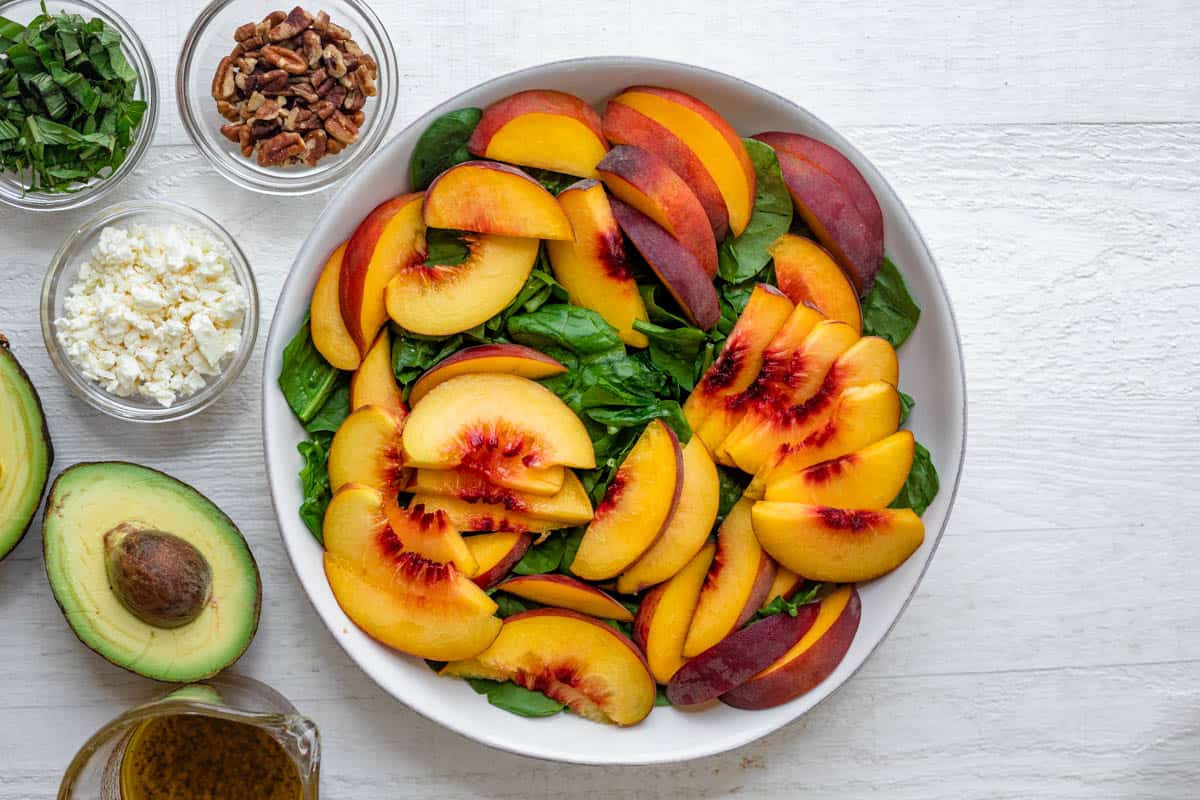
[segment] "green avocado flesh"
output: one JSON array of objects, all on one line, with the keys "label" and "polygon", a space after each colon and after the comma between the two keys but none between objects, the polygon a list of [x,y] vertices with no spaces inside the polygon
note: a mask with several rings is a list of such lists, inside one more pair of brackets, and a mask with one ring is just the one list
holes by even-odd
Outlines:
[{"label": "green avocado flesh", "polygon": [[0,559],[4,558],[20,541],[37,511],[46,483],[52,458],[52,447],[38,395],[14,356],[9,352],[6,339],[0,335]]},{"label": "green avocado flesh", "polygon": [[[83,463],[63,471],[51,488],[44,520],[45,563],[51,588],[70,626],[82,642],[114,664],[152,679],[183,683],[208,678],[238,660],[256,633],[262,596],[256,562],[238,528],[217,506],[190,486],[155,470],[123,462]],[[180,627],[164,628],[145,623],[124,606],[110,586],[106,566],[105,533],[124,523],[171,533],[194,545],[211,567],[211,600],[194,620]]]}]

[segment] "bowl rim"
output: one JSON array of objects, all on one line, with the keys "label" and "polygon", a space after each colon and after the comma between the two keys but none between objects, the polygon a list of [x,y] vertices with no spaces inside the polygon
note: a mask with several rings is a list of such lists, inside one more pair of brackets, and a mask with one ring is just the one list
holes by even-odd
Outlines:
[{"label": "bowl rim", "polygon": [[[877,640],[869,646],[859,663],[811,704],[777,724],[723,740],[717,746],[699,742],[686,751],[626,758],[585,757],[523,751],[505,737],[477,729],[470,729],[431,715],[392,691],[369,664],[339,636],[299,573],[297,559],[302,557],[298,541],[285,532],[284,514],[293,514],[296,509],[283,509],[274,477],[280,472],[268,444],[271,426],[271,397],[276,388],[271,372],[274,365],[272,354],[294,334],[283,329],[283,315],[275,313],[271,321],[263,364],[262,397],[263,419],[262,436],[271,498],[284,547],[310,604],[344,653],[383,691],[427,720],[485,746],[529,758],[580,765],[619,765],[630,766],[682,762],[733,751],[792,724],[837,693],[858,673],[894,629],[912,601],[932,562],[950,521],[961,482],[968,434],[968,400],[962,339],[945,281],[924,237],[906,205],[880,171],[836,129],[798,103],[771,90],[722,71],[685,62],[634,55],[609,55],[580,57],[540,63],[503,73],[471,86],[436,104],[389,139],[387,146],[414,129],[424,129],[437,115],[462,104],[463,97],[548,70],[576,71],[603,65],[630,68],[646,67],[685,71],[733,83],[739,90],[765,94],[829,133],[837,146],[859,168],[866,171],[896,199],[898,211],[928,261],[930,276],[943,304],[952,337],[961,403],[958,411],[961,421],[956,468],[951,481],[948,475],[941,476],[941,492],[947,492],[945,515],[933,539],[931,548],[908,593]],[[295,290],[295,285],[311,279],[293,267],[280,288],[279,300]],[[337,205],[353,182],[347,181],[330,198],[321,216]],[[352,176],[371,167],[376,158],[385,158],[388,146],[377,151]],[[310,230],[299,252],[312,250],[317,227]]]},{"label": "bowl rim", "polygon": [[[100,0],[48,0],[47,7],[53,3],[83,7],[118,30],[122,37],[122,49],[134,56],[130,61],[138,75],[139,85],[148,109],[136,131],[134,141],[121,165],[106,178],[86,184],[76,192],[59,194],[33,193],[16,196],[0,191],[0,203],[25,211],[52,212],[78,209],[90,205],[113,190],[135,171],[150,150],[158,126],[160,103],[157,73],[151,56],[134,28],[118,13]],[[0,16],[8,8],[32,0],[0,0]],[[30,202],[29,197],[39,198]]]},{"label": "bowl rim", "polygon": [[340,0],[360,15],[362,25],[381,41],[382,53],[371,53],[378,64],[381,80],[376,80],[380,90],[375,99],[372,126],[365,137],[358,140],[339,162],[324,170],[307,169],[273,174],[262,174],[247,166],[248,159],[230,161],[214,146],[215,137],[206,137],[203,121],[193,114],[189,101],[191,94],[189,86],[198,44],[218,14],[238,0],[212,0],[197,16],[184,38],[176,66],[175,85],[176,106],[185,131],[193,144],[218,173],[238,187],[262,194],[276,196],[299,196],[320,192],[340,182],[366,163],[387,139],[398,103],[399,88],[397,81],[399,69],[393,43],[387,29],[370,5],[362,0]]},{"label": "bowl rim", "polygon": [[[54,254],[43,280],[40,299],[40,317],[43,340],[50,359],[72,393],[96,409],[115,419],[141,423],[167,423],[191,417],[209,408],[234,384],[249,362],[255,350],[260,323],[260,299],[256,281],[250,263],[234,237],[216,220],[199,210],[169,200],[135,200],[108,206],[104,212],[91,217],[68,234]],[[68,258],[75,248],[80,247],[114,221],[132,214],[165,212],[172,215],[178,223],[204,230],[223,242],[230,250],[232,268],[240,285],[247,291],[247,302],[242,328],[242,340],[237,351],[223,370],[195,394],[178,399],[174,405],[165,408],[155,406],[135,407],[83,377],[64,351],[56,335],[55,301],[59,286],[73,260]]]}]

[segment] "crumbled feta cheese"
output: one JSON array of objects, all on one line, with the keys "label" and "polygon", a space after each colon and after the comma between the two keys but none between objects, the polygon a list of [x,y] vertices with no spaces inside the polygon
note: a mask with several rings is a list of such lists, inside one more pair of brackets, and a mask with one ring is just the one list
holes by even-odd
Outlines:
[{"label": "crumbled feta cheese", "polygon": [[237,281],[226,246],[205,231],[174,225],[159,227],[133,225],[126,229],[105,227],[64,300],[64,315],[55,321],[57,336],[68,357],[84,376],[118,397],[145,397],[166,407],[203,389],[209,376],[220,374],[222,362],[241,347],[241,328],[248,301],[247,291]]}]

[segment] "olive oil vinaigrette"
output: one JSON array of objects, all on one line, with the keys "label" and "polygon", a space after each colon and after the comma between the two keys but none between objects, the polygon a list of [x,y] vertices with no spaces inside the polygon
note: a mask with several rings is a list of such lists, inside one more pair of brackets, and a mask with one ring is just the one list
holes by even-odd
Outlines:
[{"label": "olive oil vinaigrette", "polygon": [[260,800],[301,800],[302,784],[296,765],[278,742],[262,729],[243,723],[195,714],[176,714],[145,721],[134,731],[125,750],[120,769],[120,795],[123,800],[241,800],[245,798]]}]

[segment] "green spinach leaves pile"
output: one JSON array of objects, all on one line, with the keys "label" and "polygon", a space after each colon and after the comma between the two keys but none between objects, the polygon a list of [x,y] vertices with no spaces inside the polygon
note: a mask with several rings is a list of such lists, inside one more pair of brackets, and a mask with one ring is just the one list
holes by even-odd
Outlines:
[{"label": "green spinach leaves pile", "polygon": [[[707,332],[689,324],[634,247],[626,248],[650,319],[634,324],[650,340],[647,349],[626,348],[615,329],[594,311],[568,304],[566,291],[554,278],[544,245],[526,285],[504,310],[476,328],[446,337],[427,337],[393,327],[392,365],[397,381],[407,388],[425,371],[466,346],[509,341],[532,347],[564,363],[568,372],[541,381],[577,414],[589,432],[596,454],[596,468],[578,473],[594,504],[600,502],[618,467],[649,420],[663,419],[685,443],[692,436],[681,405],[719,353],[758,282],[776,282],[769,248],[784,232],[807,232],[795,213],[773,149],[750,138],[746,144],[756,171],[757,191],[752,218],[741,235],[721,242],[716,286],[721,310],[720,322]],[[280,385],[292,408],[310,435],[299,446],[304,459],[302,519],[319,539],[322,516],[330,495],[325,463],[332,434],[348,412],[348,376],[325,363],[313,347],[306,323],[285,350]],[[480,109],[461,109],[440,117],[429,126],[415,148],[409,171],[414,189],[424,189],[441,171],[471,158],[465,146],[481,115]],[[873,289],[862,303],[864,334],[879,335],[898,349],[915,329],[920,313],[895,265],[886,258]],[[584,526],[554,532],[545,541],[530,548],[513,570],[517,575],[568,573],[585,530]],[[546,716],[564,709],[557,701],[507,682],[473,680],[470,684],[494,705],[524,716]],[[927,450],[918,444],[909,478],[892,505],[923,512],[938,491],[937,474]],[[458,264],[467,256],[458,231],[428,231],[429,263]],[[720,485],[719,523],[739,499],[750,478],[739,471],[718,466]],[[492,589],[501,618],[534,608],[538,604]],[[811,601],[819,587],[809,587],[790,599],[779,599],[761,613],[796,612],[797,605]],[[555,195],[577,179],[533,169],[529,172]],[[904,420],[914,407],[913,397],[902,395]],[[637,598],[617,597],[636,614]],[[608,623],[629,634],[630,623]]]},{"label": "green spinach leaves pile", "polygon": [[0,170],[14,172],[28,192],[61,193],[76,191],[79,183],[108,174],[122,164],[148,106],[144,101],[134,99],[139,78],[122,51],[121,33],[100,20],[67,13],[49,14],[43,1],[40,15],[24,25],[0,16]]}]

